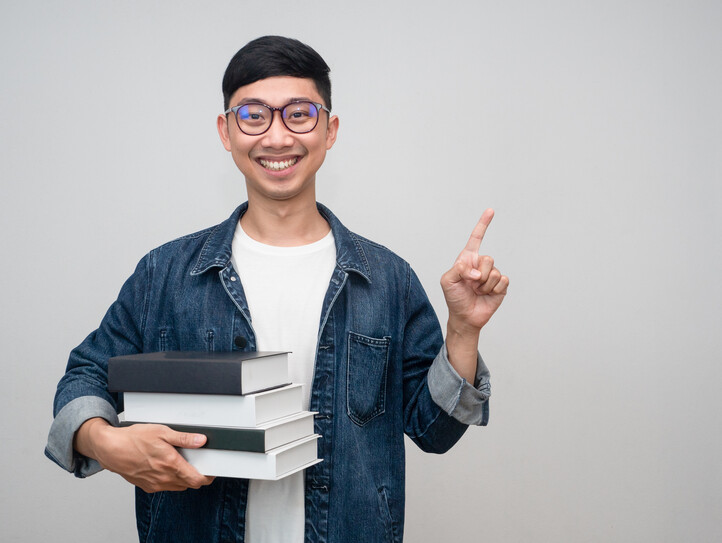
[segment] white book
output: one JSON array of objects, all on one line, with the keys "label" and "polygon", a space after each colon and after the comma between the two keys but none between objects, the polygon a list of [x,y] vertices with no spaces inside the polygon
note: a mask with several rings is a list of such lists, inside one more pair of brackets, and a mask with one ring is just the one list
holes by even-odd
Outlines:
[{"label": "white book", "polygon": [[302,410],[303,392],[301,383],[243,396],[235,395],[155,393],[141,392],[123,392],[125,417],[127,421],[198,425],[246,427],[255,427],[275,419],[288,416]]},{"label": "white book", "polygon": [[317,444],[318,434],[314,434],[288,444],[280,446],[265,453],[201,448],[197,449],[179,449],[180,454],[203,475],[224,477],[273,480],[277,480],[311,466],[321,461],[317,456]]}]

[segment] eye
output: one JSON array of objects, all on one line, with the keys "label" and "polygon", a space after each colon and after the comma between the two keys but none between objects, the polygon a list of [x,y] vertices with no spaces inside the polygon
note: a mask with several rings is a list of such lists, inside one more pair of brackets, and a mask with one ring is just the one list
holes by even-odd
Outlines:
[{"label": "eye", "polygon": [[248,104],[241,106],[238,110],[238,117],[240,121],[249,124],[253,123],[253,124],[266,122],[266,120],[269,116],[268,109],[259,104]]},{"label": "eye", "polygon": [[311,102],[298,102],[287,105],[284,111],[284,119],[292,124],[305,126],[308,124],[313,124],[317,115],[316,107]]}]

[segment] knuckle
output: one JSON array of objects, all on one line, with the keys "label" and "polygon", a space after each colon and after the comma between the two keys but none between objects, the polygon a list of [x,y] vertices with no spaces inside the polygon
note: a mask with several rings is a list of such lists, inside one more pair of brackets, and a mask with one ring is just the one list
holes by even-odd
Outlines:
[{"label": "knuckle", "polygon": [[189,468],[185,470],[184,469],[183,478],[188,487],[192,488],[197,489],[209,483],[208,478],[198,472],[193,468]]},{"label": "knuckle", "polygon": [[169,473],[176,474],[178,471],[178,462],[177,453],[174,451],[163,454],[159,459],[158,464],[158,469]]},{"label": "knuckle", "polygon": [[154,483],[150,483],[140,487],[147,493],[154,493],[162,490],[162,488],[160,484]]},{"label": "knuckle", "polygon": [[187,464],[185,460],[177,453],[173,458],[170,466],[171,470],[175,477],[183,477]]}]

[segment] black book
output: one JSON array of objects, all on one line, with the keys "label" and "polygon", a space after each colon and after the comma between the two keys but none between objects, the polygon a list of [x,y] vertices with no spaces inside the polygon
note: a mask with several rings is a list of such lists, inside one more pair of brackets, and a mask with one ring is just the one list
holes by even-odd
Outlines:
[{"label": "black book", "polygon": [[108,387],[111,392],[147,392],[244,395],[283,386],[290,383],[288,368],[288,352],[219,352],[165,351],[153,353],[143,353],[109,358],[108,366]]},{"label": "black book", "polygon": [[[178,432],[197,433],[205,435],[207,440],[203,447],[210,449],[258,452],[264,453],[275,448],[314,434],[314,412],[304,411],[287,417],[279,418],[254,428],[249,428],[218,426],[201,426],[181,424],[165,424]],[[128,426],[134,424],[142,424],[146,422],[123,421],[120,426]]]}]

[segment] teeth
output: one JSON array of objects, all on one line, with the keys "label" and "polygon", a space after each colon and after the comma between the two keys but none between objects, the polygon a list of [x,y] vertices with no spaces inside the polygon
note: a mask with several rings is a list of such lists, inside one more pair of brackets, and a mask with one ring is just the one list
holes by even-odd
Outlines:
[{"label": "teeth", "polygon": [[270,161],[262,159],[258,160],[264,168],[276,171],[279,171],[288,168],[293,165],[297,162],[297,158],[291,158],[293,159],[283,161],[275,162]]}]

